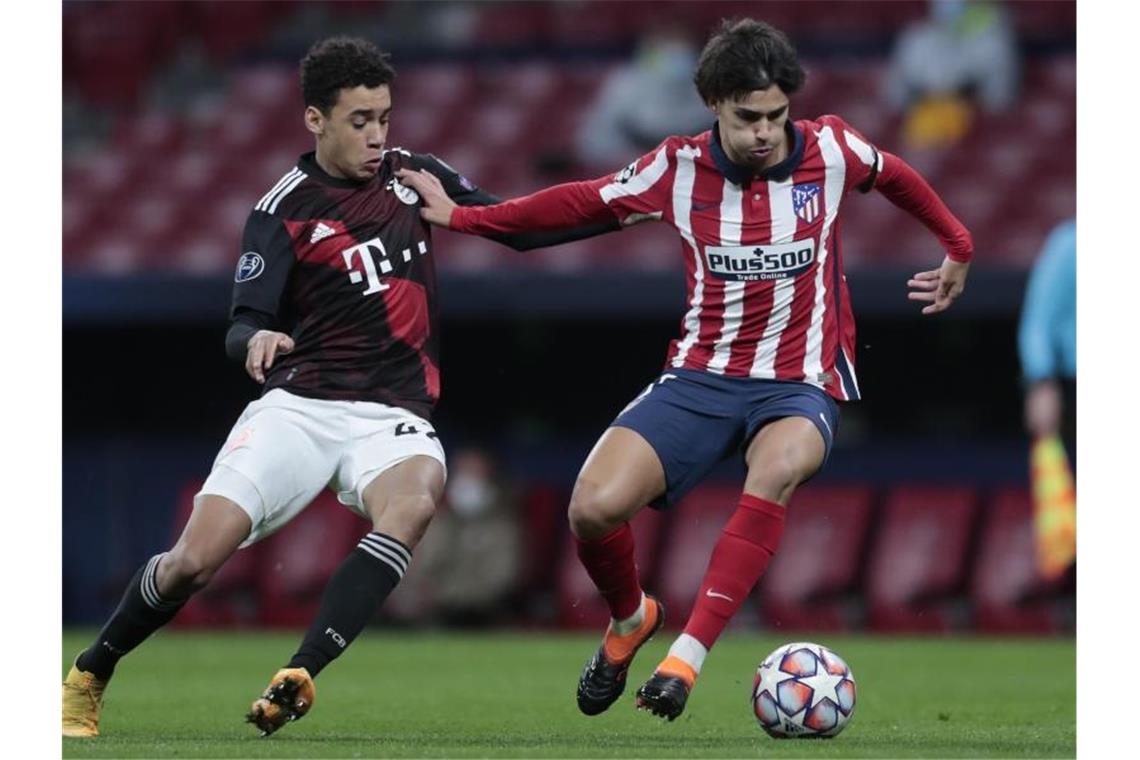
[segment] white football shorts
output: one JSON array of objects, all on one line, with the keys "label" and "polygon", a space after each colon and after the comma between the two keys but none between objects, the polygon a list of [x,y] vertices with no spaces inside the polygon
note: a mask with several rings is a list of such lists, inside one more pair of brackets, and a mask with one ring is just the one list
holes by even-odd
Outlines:
[{"label": "white football shorts", "polygon": [[372,480],[388,469],[418,454],[433,457],[446,468],[445,454],[431,424],[408,410],[373,402],[309,399],[275,388],[246,407],[217,456],[210,474],[195,498],[195,506],[204,495],[220,495],[238,504],[251,517],[252,531],[241,547],[251,545],[280,529],[301,512],[326,485],[336,493],[340,502],[368,519],[361,495]]}]

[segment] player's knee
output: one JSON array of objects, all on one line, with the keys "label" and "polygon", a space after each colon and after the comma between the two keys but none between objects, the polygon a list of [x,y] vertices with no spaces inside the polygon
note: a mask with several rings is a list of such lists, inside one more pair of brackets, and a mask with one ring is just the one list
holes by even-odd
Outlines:
[{"label": "player's knee", "polygon": [[621,521],[616,515],[619,510],[615,509],[612,497],[605,489],[587,481],[579,480],[575,485],[568,511],[568,518],[571,530],[580,539],[590,539],[597,538],[613,530]]},{"label": "player's knee", "polygon": [[764,499],[786,505],[796,487],[810,475],[804,462],[790,452],[785,452],[781,454],[768,457],[758,466],[750,468],[746,481],[745,490]]},{"label": "player's knee", "polygon": [[390,497],[384,511],[386,515],[385,523],[393,523],[397,525],[410,535],[420,536],[427,528],[435,514],[437,504],[435,499],[429,494],[425,493],[397,495]]},{"label": "player's knee", "polygon": [[176,547],[165,556],[159,566],[156,579],[160,592],[165,596],[179,597],[195,592],[206,586],[220,567],[220,564],[208,561],[203,554],[184,547]]}]

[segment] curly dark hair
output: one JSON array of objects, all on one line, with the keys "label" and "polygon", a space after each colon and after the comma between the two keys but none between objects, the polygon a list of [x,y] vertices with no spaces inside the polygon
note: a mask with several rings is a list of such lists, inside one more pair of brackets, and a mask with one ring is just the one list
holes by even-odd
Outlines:
[{"label": "curly dark hair", "polygon": [[798,60],[795,48],[783,32],[764,22],[746,18],[723,21],[705,46],[700,56],[694,78],[694,82],[702,99],[709,105],[729,99],[737,100],[756,90],[763,90],[776,83],[787,94],[793,93],[803,85],[806,75]]},{"label": "curly dark hair", "polygon": [[300,78],[304,105],[316,107],[327,116],[337,101],[341,89],[363,86],[370,88],[392,83],[395,77],[395,71],[388,61],[389,56],[366,39],[343,36],[337,36],[320,41],[313,45],[300,63]]}]

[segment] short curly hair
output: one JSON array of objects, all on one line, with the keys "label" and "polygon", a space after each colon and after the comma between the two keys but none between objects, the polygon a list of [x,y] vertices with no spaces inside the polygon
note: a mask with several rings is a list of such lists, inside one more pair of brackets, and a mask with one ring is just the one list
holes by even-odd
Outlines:
[{"label": "short curly hair", "polygon": [[756,90],[764,90],[776,83],[787,95],[797,91],[804,83],[806,75],[798,60],[797,51],[783,32],[764,22],[746,18],[735,20],[724,20],[705,46],[700,56],[694,78],[698,93],[704,102],[711,105],[728,99],[737,100]]},{"label": "short curly hair", "polygon": [[388,61],[390,56],[365,39],[343,36],[338,36],[325,39],[314,44],[300,63],[300,77],[303,100],[306,107],[314,106],[327,116],[336,103],[341,89],[350,89],[361,85],[370,88],[391,84],[395,77],[395,71]]}]

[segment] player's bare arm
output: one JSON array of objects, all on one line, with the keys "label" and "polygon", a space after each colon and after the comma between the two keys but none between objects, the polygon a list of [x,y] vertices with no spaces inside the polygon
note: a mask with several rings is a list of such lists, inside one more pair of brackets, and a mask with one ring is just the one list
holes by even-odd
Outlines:
[{"label": "player's bare arm", "polygon": [[929,304],[922,309],[922,314],[927,315],[939,313],[949,308],[964,290],[970,262],[962,262],[946,257],[940,269],[915,273],[907,284],[911,290],[907,299]]},{"label": "player's bare arm", "polygon": [[261,384],[265,383],[265,372],[271,368],[278,354],[286,354],[292,351],[295,346],[293,339],[284,333],[268,330],[259,330],[249,340],[245,365],[245,369],[252,379]]},{"label": "player's bare arm", "polygon": [[413,188],[420,196],[423,201],[423,205],[420,212],[423,219],[433,225],[444,227],[449,227],[452,211],[458,206],[448,195],[442,184],[436,176],[425,170],[414,171],[407,169],[401,169],[396,172],[402,184]]}]

